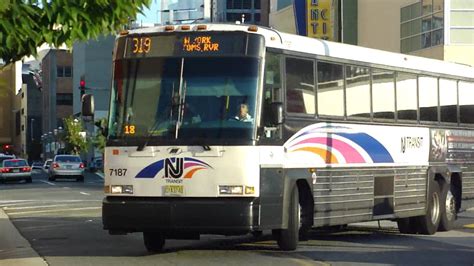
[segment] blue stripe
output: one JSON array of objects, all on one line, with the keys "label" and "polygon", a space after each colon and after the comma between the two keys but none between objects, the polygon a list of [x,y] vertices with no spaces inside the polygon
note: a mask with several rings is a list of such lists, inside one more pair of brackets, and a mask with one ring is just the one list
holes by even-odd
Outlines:
[{"label": "blue stripe", "polygon": [[381,143],[371,136],[367,134],[363,133],[353,133],[355,134],[347,133],[333,133],[346,138],[354,142],[364,149],[368,154],[371,158],[374,163],[393,163],[394,161],[392,157],[388,151]]},{"label": "blue stripe", "polygon": [[164,167],[164,160],[160,160],[146,167],[137,174],[136,178],[154,178]]}]

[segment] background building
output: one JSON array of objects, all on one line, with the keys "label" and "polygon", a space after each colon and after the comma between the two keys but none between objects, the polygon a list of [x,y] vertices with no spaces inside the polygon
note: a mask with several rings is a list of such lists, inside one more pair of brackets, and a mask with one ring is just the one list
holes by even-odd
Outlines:
[{"label": "background building", "polygon": [[[81,79],[85,81],[86,93],[94,95],[95,107],[95,113],[94,120],[106,118],[108,113],[112,73],[112,53],[114,45],[115,36],[110,35],[101,37],[96,40],[90,40],[86,42],[76,42],[73,47],[73,109],[75,116],[79,116],[81,111],[82,104],[80,98],[80,92],[79,87]],[[97,129],[93,124],[91,118],[85,118],[88,138],[95,136]],[[93,157],[99,156],[99,152],[95,151],[92,145],[89,147],[88,162]]]},{"label": "background building", "polygon": [[50,49],[46,54],[42,60],[41,66],[42,72],[42,90],[43,94],[42,123],[42,127],[45,132],[50,132],[60,127],[64,127],[63,122],[63,118],[73,115],[72,73],[72,54],[66,50]]},{"label": "background building", "polygon": [[466,0],[333,0],[321,0],[317,1],[307,0],[294,1],[286,0],[271,0],[270,26],[282,31],[292,33],[298,33],[299,22],[303,21],[307,28],[311,27],[310,13],[298,12],[298,3],[309,6],[315,3],[331,6],[331,12],[337,13],[330,17],[328,23],[334,25],[334,34],[339,37],[332,40],[378,49],[409,54],[465,64],[474,65],[474,1]]},{"label": "background building", "polygon": [[0,76],[0,152],[6,151],[10,153],[14,153],[19,154],[21,148],[13,145],[15,136],[15,112],[19,111],[14,109],[15,105],[15,96],[21,87],[21,62],[16,63],[7,65],[8,66],[0,65]]}]

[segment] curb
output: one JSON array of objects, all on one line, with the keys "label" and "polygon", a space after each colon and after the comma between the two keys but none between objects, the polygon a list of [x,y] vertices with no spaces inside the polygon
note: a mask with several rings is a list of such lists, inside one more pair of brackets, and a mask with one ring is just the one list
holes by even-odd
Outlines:
[{"label": "curb", "polygon": [[20,234],[16,228],[11,222],[8,217],[5,213],[1,207],[0,209],[0,265],[15,265],[40,266],[48,265],[46,261],[34,250],[26,239]]}]

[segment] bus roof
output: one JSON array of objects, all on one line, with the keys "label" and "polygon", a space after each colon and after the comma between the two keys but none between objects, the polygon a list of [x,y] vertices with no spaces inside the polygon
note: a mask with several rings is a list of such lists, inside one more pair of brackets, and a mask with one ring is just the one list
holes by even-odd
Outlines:
[{"label": "bus roof", "polygon": [[161,32],[223,31],[242,31],[252,33],[259,34],[265,37],[266,48],[269,47],[291,51],[317,55],[343,60],[363,63],[381,67],[385,66],[423,73],[448,75],[454,77],[461,77],[465,79],[474,79],[474,67],[466,65],[433,59],[391,52],[347,44],[328,41],[280,32],[266,27],[250,25],[228,24],[186,24],[182,25],[173,25],[161,26],[131,30],[128,34],[147,34]]}]

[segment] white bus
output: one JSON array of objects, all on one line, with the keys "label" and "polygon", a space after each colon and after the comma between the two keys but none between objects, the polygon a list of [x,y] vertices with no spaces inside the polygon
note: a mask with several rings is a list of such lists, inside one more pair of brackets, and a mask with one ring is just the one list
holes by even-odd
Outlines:
[{"label": "white bus", "polygon": [[[402,233],[432,234],[452,228],[463,197],[474,197],[474,69],[467,66],[286,34],[262,27],[241,25],[201,24],[197,25],[165,26],[123,32],[116,40],[107,142],[105,153],[105,198],[103,202],[103,227],[112,234],[143,232],[145,247],[152,252],[162,250],[166,239],[198,239],[201,234],[237,235],[271,230],[281,250],[294,250],[309,228],[378,220],[395,220]],[[92,113],[87,96],[83,108],[83,115]]]}]

